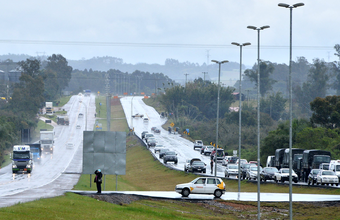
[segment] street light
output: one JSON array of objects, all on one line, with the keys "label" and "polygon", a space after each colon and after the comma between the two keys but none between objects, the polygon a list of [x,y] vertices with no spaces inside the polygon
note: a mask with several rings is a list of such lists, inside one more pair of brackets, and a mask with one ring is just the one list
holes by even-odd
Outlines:
[{"label": "street light", "polygon": [[239,88],[239,155],[238,172],[238,191],[240,194],[240,177],[241,173],[240,173],[241,149],[241,103],[242,102],[241,95],[241,90],[242,84],[241,84],[242,66],[242,47],[245,46],[251,45],[251,43],[247,42],[248,43],[239,44],[241,43],[232,42],[231,44],[235,45],[240,47],[240,71]]},{"label": "street light", "polygon": [[278,6],[280,7],[289,8],[290,10],[290,48],[289,69],[289,210],[290,208],[289,215],[291,220],[292,218],[292,79],[291,75],[292,57],[292,12],[293,8],[298,8],[296,7],[304,6],[304,3],[299,3],[292,5],[287,4],[283,3],[279,3]]},{"label": "street light", "polygon": [[85,103],[83,103],[80,99],[79,103],[83,104],[85,107],[85,123],[86,121],[85,126],[85,132],[87,129],[87,105],[86,107]]},{"label": "street light", "polygon": [[258,64],[257,84],[257,107],[258,135],[257,134],[258,138],[257,144],[258,146],[257,165],[257,187],[258,193],[257,191],[258,209],[258,219],[260,219],[260,174],[260,129],[260,31],[271,27],[267,25],[266,26],[258,27],[252,26],[248,26],[246,27],[253,30],[257,30],[258,34],[258,60],[257,58]]},{"label": "street light", "polygon": [[218,138],[218,134],[219,118],[219,107],[220,91],[220,80],[221,64],[229,62],[228,60],[220,61],[215,60],[211,60],[211,62],[215,62],[215,63],[219,64],[219,68],[218,83],[218,88],[217,105],[217,111],[216,128],[216,136],[215,153],[215,176],[217,176],[217,154]]}]

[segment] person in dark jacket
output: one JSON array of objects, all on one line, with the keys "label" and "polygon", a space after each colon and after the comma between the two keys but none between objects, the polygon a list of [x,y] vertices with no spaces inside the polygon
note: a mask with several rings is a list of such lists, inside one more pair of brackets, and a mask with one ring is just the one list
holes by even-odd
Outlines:
[{"label": "person in dark jacket", "polygon": [[99,169],[94,172],[96,175],[95,179],[94,180],[95,184],[96,182],[97,189],[97,193],[101,193],[102,176],[101,170]]}]

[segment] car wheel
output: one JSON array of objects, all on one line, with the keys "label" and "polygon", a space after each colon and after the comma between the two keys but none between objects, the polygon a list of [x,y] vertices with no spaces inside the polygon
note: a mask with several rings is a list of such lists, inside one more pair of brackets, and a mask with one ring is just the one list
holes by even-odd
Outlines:
[{"label": "car wheel", "polygon": [[319,182],[316,182],[316,185],[319,185]]},{"label": "car wheel", "polygon": [[309,178],[307,181],[308,186],[309,185],[311,184]]},{"label": "car wheel", "polygon": [[333,186],[333,182],[332,184],[329,185]]},{"label": "car wheel", "polygon": [[313,179],[311,183],[313,186],[315,183],[315,181]]},{"label": "car wheel", "polygon": [[284,183],[284,181],[285,180],[281,179],[281,183]]},{"label": "car wheel", "polygon": [[203,173],[206,173],[206,171],[203,171]]},{"label": "car wheel", "polygon": [[294,180],[294,183],[298,183],[298,180]]},{"label": "car wheel", "polygon": [[179,161],[175,161],[175,164],[179,163],[177,162]]},{"label": "car wheel", "polygon": [[183,189],[181,194],[182,194],[183,197],[188,197],[190,193],[189,189],[185,188],[186,189]]},{"label": "car wheel", "polygon": [[266,179],[263,179],[264,182],[266,182]]},{"label": "car wheel", "polygon": [[337,186],[338,186],[338,184],[334,184]]},{"label": "car wheel", "polygon": [[227,174],[225,174],[225,177],[227,177]]},{"label": "car wheel", "polygon": [[222,195],[222,191],[220,190],[215,190],[214,195],[216,198],[220,198]]},{"label": "car wheel", "polygon": [[164,161],[164,164],[167,164],[167,161]]},{"label": "car wheel", "polygon": [[321,180],[321,185],[325,185],[324,184]]}]

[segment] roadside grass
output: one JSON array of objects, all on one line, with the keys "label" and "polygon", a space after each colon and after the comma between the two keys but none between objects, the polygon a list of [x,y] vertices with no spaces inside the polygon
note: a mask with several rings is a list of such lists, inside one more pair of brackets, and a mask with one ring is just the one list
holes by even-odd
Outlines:
[{"label": "roadside grass", "polygon": [[[67,193],[62,196],[18,204],[10,207],[0,208],[0,219],[17,219],[21,218],[26,219],[82,219],[142,219],[257,219],[257,202],[228,201],[216,200],[219,204],[223,204],[226,206],[216,206],[203,202],[187,202],[175,200],[164,200],[144,199],[133,202],[129,204],[122,204],[118,205],[100,201],[86,196],[82,196],[71,193]],[[126,175],[118,176],[118,191],[148,190],[157,191],[173,191],[176,184],[188,182],[197,177],[197,175],[169,169],[156,160],[142,144],[138,138],[134,136],[127,136],[127,143],[126,168]],[[318,203],[300,203],[294,202],[293,207],[294,219],[339,219],[339,206],[332,204],[326,204],[322,206]],[[289,204],[285,202],[277,203],[261,203],[261,210],[262,218],[271,219],[286,219],[288,216]],[[339,189],[320,188],[303,186],[299,187],[293,186],[293,193],[340,194]],[[261,185],[261,192],[287,193],[289,189],[287,185],[263,183]],[[91,180],[89,175],[81,175],[80,180],[74,188],[76,190],[96,190],[93,181],[91,189],[89,186]],[[241,181],[241,192],[257,192],[257,187],[256,183],[248,181]],[[116,175],[106,175],[106,191],[115,190]],[[238,184],[237,180],[225,180],[227,192],[237,192],[238,188]],[[119,124],[119,130],[127,130],[127,125]],[[117,113],[113,115],[119,115],[117,106]],[[112,106],[112,112],[116,108]],[[117,126],[113,123],[111,127]]]}]

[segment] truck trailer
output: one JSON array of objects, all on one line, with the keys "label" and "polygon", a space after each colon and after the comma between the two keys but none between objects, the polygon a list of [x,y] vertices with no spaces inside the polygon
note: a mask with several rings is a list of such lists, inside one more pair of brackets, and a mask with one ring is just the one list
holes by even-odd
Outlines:
[{"label": "truck trailer", "polygon": [[31,173],[33,169],[33,156],[31,152],[30,146],[26,145],[14,145],[13,148],[13,155],[11,156],[12,160],[12,173],[16,173],[21,172]]},{"label": "truck trailer", "polygon": [[41,144],[25,144],[31,147],[30,148],[30,149],[33,156],[33,160],[35,164],[36,163],[40,164],[42,159],[41,155],[42,156]]}]

